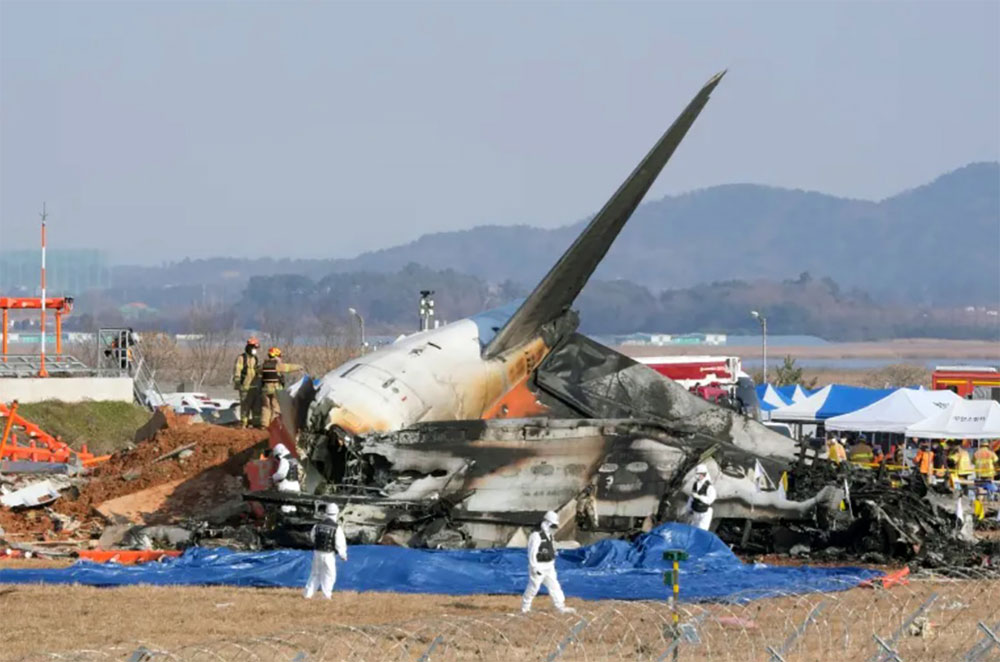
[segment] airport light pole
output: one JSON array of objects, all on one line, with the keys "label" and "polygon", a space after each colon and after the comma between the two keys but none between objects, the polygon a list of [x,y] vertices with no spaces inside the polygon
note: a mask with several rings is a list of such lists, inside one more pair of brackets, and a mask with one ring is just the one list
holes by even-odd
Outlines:
[{"label": "airport light pole", "polygon": [[762,359],[763,363],[762,372],[762,380],[764,384],[767,384],[767,321],[766,317],[757,311],[755,310],[750,312],[753,318],[757,319],[761,326],[762,332]]},{"label": "airport light pole", "polygon": [[357,318],[360,331],[360,339],[361,353],[364,354],[366,349],[364,319],[356,309],[352,307],[349,307],[348,312]]}]

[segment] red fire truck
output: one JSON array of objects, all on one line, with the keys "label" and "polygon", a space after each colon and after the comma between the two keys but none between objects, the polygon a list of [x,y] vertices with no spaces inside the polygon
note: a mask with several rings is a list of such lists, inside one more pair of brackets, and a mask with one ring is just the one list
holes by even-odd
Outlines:
[{"label": "red fire truck", "polygon": [[705,399],[719,404],[732,407],[748,416],[759,418],[759,405],[753,383],[749,376],[742,369],[741,358],[732,356],[655,356],[635,358],[639,362],[644,364]]},{"label": "red fire truck", "polygon": [[949,389],[966,399],[983,400],[993,399],[1000,402],[1000,371],[995,367],[973,366],[938,366],[932,374],[932,389]]}]

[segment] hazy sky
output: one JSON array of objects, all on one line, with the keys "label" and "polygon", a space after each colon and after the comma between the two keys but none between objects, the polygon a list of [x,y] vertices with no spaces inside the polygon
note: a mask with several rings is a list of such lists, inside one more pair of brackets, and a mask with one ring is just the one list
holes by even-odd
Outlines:
[{"label": "hazy sky", "polygon": [[1,2],[0,7],[0,248],[35,246],[40,202],[48,201],[52,247],[105,247],[117,261],[148,262],[210,255],[340,257],[409,240],[421,234],[491,223],[558,226],[595,212],[704,81],[723,67],[730,72],[651,193],[653,197],[724,183],[756,182],[876,200],[926,182],[948,170],[1000,154],[1000,3],[833,2],[761,3],[431,3]]}]

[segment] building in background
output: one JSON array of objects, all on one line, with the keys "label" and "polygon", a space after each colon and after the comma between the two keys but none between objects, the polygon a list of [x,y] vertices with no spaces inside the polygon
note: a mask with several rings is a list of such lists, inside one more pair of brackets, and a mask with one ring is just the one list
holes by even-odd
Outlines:
[{"label": "building in background", "polygon": [[[47,289],[52,294],[75,296],[90,290],[111,288],[111,269],[105,252],[94,249],[48,249],[46,268]],[[40,252],[36,249],[0,251],[0,293],[10,296],[38,294],[40,286]]]}]

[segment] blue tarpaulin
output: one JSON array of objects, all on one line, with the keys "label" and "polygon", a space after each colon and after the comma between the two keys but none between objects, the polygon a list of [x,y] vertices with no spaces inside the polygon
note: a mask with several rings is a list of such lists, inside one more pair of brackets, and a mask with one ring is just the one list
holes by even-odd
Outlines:
[{"label": "blue tarpaulin", "polygon": [[[743,601],[783,594],[834,591],[855,587],[860,581],[881,575],[878,571],[856,568],[777,567],[742,563],[716,535],[677,522],[663,525],[631,542],[606,540],[574,550],[562,550],[556,562],[560,581],[567,596],[588,599],[665,599],[669,587],[664,585],[663,574],[671,566],[661,558],[666,549],[683,549],[691,558],[681,564],[681,598],[686,601],[717,600]],[[525,549],[506,548],[482,550],[421,550],[387,546],[351,546],[347,563],[338,562],[337,589],[458,595],[477,594],[521,594],[527,581]],[[310,551],[286,550],[247,553],[220,549],[192,548],[177,559],[137,566],[80,562],[66,569],[0,569],[0,583],[77,583],[102,587],[137,584],[178,585],[227,585],[261,587],[301,587],[306,583],[311,561]]]}]

